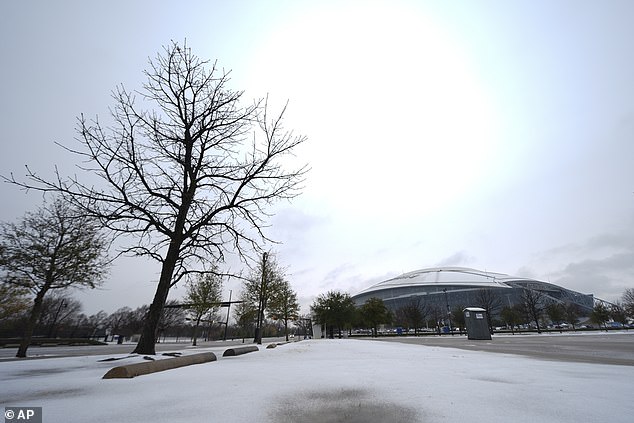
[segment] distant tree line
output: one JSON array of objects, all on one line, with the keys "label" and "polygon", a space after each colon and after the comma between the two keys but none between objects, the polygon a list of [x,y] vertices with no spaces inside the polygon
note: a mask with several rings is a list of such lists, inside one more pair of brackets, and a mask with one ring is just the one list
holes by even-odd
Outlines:
[{"label": "distant tree line", "polygon": [[[53,259],[77,252],[74,244],[65,245],[58,239],[76,227],[61,221],[55,226],[50,214],[68,210],[57,202],[43,208],[18,225],[4,224],[0,245],[0,268],[2,272],[0,282],[0,338],[17,340],[21,345],[19,354],[23,356],[34,338],[86,338],[104,341],[138,341],[150,306],[144,305],[136,308],[122,307],[109,314],[103,311],[90,315],[82,314],[82,304],[71,296],[69,289],[83,284],[73,282],[72,275],[63,274],[51,283],[47,282],[47,275],[57,270],[51,266],[46,267]],[[260,314],[260,333],[269,336],[289,336],[298,326],[306,336],[310,332],[309,317],[300,315],[297,296],[274,255],[270,255],[268,261],[260,262],[245,280],[239,302],[230,308],[237,323],[230,321],[226,311],[220,312],[224,276],[216,264],[209,265],[210,272],[189,274],[186,283],[186,294],[183,299],[167,301],[161,312],[156,330],[157,343],[169,338],[178,341],[191,340],[195,346],[199,338],[205,340],[253,336],[256,318]],[[75,262],[101,259],[102,249],[86,248],[87,258],[75,258]],[[24,240],[25,229],[15,230],[24,226],[36,234]],[[67,250],[47,249],[48,245],[61,245]],[[29,270],[33,264],[44,268],[36,273]],[[49,238],[42,235],[51,232]]]},{"label": "distant tree line", "polygon": [[[52,339],[76,338],[91,339],[104,342],[113,342],[119,339],[126,342],[135,342],[141,331],[144,319],[148,311],[148,305],[143,305],[136,308],[122,307],[109,314],[103,311],[88,315],[82,312],[82,303],[65,293],[58,293],[49,296],[43,302],[41,314],[33,329],[33,341],[39,338]],[[186,308],[174,307],[183,304],[184,300],[169,300],[164,308],[158,327],[158,342],[163,342],[167,339],[178,342],[191,342],[223,339],[225,335],[226,311],[218,312],[218,302],[199,318]],[[20,308],[14,309],[0,320],[0,339],[21,339],[29,318],[28,301]],[[290,333],[304,333],[294,326],[286,328],[281,320],[266,319],[264,325],[264,330],[267,336],[284,336],[285,328]],[[242,338],[244,328],[240,323],[230,319],[226,333],[228,338]],[[300,321],[300,326],[306,324]],[[305,321],[307,317],[301,316]],[[249,336],[254,335],[250,331]]]},{"label": "distant tree line", "polygon": [[[71,296],[69,289],[81,285],[60,280],[57,287],[37,278],[37,273],[27,278],[15,270],[17,253],[8,254],[17,249],[23,262],[20,270],[27,274],[32,261],[40,265],[52,261],[53,255],[63,256],[54,249],[47,250],[46,245],[55,245],[64,223],[50,229],[50,212],[60,212],[60,202],[39,211],[37,222],[51,232],[51,239],[42,236],[43,230],[29,221],[38,231],[39,237],[33,236],[31,242],[18,242],[19,238],[15,233],[15,225],[3,225],[4,237],[0,239],[0,258],[7,264],[12,257],[11,266],[0,266],[4,271],[0,284],[0,338],[19,339],[27,348],[33,338],[87,338],[104,341],[137,341],[149,311],[149,305],[132,308],[124,306],[109,314],[103,311],[90,315],[82,314],[82,304]],[[286,337],[295,332],[310,336],[310,316],[300,315],[297,294],[292,288],[284,271],[273,254],[266,254],[245,279],[242,291],[237,297],[239,301],[231,305],[230,311],[235,319],[235,323],[228,318],[226,310],[220,311],[224,275],[215,264],[209,265],[210,272],[188,274],[185,296],[180,300],[168,300],[163,308],[156,329],[157,343],[167,338],[178,341],[191,341],[194,346],[200,338],[204,340],[253,336],[258,322],[260,335]],[[68,244],[66,255],[75,251],[75,246]],[[89,257],[101,257],[96,253]]]},{"label": "distant tree line", "polygon": [[[389,310],[380,298],[371,298],[360,306],[356,306],[349,294],[335,291],[320,295],[313,303],[311,309],[315,322],[321,325],[325,337],[341,337],[346,331],[377,336],[381,325],[395,333],[395,327],[404,333],[417,334],[422,331],[440,334],[450,330],[461,333],[465,330],[464,305],[455,305],[450,312],[435,304],[429,304],[423,296],[414,296],[404,305],[393,311]],[[492,290],[482,289],[477,292],[475,304],[470,304],[484,309],[487,313],[489,330],[493,333],[496,327],[501,327],[512,332],[530,329],[541,333],[545,328],[559,330],[568,329],[577,330],[582,319],[599,327],[607,329],[608,322],[618,327],[628,328],[634,319],[634,288],[625,291],[620,300],[612,304],[598,300],[591,312],[582,310],[577,304],[570,302],[555,302],[539,290],[526,289],[521,293],[521,302],[513,306],[504,306],[500,297]]]}]

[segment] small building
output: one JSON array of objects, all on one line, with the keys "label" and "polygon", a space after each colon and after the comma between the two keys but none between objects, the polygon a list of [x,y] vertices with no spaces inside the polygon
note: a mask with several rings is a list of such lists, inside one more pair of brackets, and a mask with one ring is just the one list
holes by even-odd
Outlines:
[{"label": "small building", "polygon": [[489,328],[485,309],[476,307],[468,307],[463,310],[468,338],[470,340],[492,340]]}]

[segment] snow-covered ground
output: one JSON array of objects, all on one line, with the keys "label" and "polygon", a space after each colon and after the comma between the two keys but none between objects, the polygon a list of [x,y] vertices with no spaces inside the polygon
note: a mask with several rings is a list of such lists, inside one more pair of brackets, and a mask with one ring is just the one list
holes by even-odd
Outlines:
[{"label": "snow-covered ground", "polygon": [[237,357],[222,358],[222,349],[187,350],[186,354],[212,350],[218,357],[218,361],[127,379],[100,379],[113,366],[142,361],[139,356],[112,362],[97,361],[110,356],[93,356],[0,362],[0,405],[43,407],[43,423],[68,422],[189,422],[365,422],[503,422],[522,423],[572,422],[630,423],[634,421],[634,366],[623,366],[546,361],[524,357],[445,348],[361,340],[320,340],[295,342]]}]

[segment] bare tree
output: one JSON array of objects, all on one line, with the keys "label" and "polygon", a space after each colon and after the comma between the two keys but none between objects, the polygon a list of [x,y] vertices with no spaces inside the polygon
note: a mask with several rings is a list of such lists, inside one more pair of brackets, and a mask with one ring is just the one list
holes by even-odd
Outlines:
[{"label": "bare tree", "polygon": [[82,308],[82,303],[66,294],[60,294],[54,292],[43,300],[39,321],[40,333],[48,338],[52,338],[58,336],[59,328],[79,314]]},{"label": "bare tree", "polygon": [[626,313],[629,317],[634,318],[634,288],[629,288],[624,291],[621,301]]},{"label": "bare tree", "polygon": [[430,306],[428,315],[429,321],[431,321],[438,335],[441,335],[441,331],[440,327],[441,321],[447,316],[444,312],[442,307],[436,304]]},{"label": "bare tree", "polygon": [[69,338],[82,337],[87,337],[88,333],[86,329],[89,322],[88,317],[84,313],[80,313],[73,316],[69,326],[70,326],[68,336]]},{"label": "bare tree", "polygon": [[545,296],[541,291],[525,288],[522,292],[521,297],[523,308],[526,314],[531,320],[535,322],[537,331],[539,333],[541,333],[541,329],[539,321],[544,311],[545,307]]},{"label": "bare tree", "polygon": [[502,306],[502,301],[500,295],[492,289],[482,288],[476,292],[475,300],[478,306],[482,308],[486,311],[487,318],[487,322],[489,329],[490,333],[493,334],[492,318],[494,314],[498,312]]},{"label": "bare tree", "polygon": [[298,335],[303,333],[304,339],[305,339],[312,335],[312,320],[310,314],[304,315],[298,315],[295,320],[295,324],[297,327],[299,332]]},{"label": "bare tree", "polygon": [[620,301],[616,301],[615,303],[610,305],[609,310],[611,319],[615,322],[620,323],[623,327],[627,328],[628,319],[627,314],[623,305]]},{"label": "bare tree", "polygon": [[87,325],[89,330],[89,336],[92,338],[98,336],[98,332],[102,329],[104,329],[107,324],[109,316],[105,311],[101,310],[101,311],[88,317]]},{"label": "bare tree", "polygon": [[[283,128],[284,107],[278,115],[272,116],[264,99],[243,106],[243,92],[229,89],[229,73],[199,58],[186,46],[173,42],[152,60],[146,73],[147,81],[140,91],[129,91],[120,85],[113,93],[115,105],[111,109],[113,124],[105,127],[96,119],[90,122],[82,115],[78,120],[79,147],[65,148],[78,157],[89,179],[83,181],[76,177],[66,178],[59,174],[51,181],[28,169],[27,182],[16,180],[13,175],[7,180],[23,187],[61,193],[66,200],[83,207],[89,213],[100,218],[104,225],[131,242],[121,253],[147,256],[161,263],[161,271],[154,296],[135,353],[154,354],[158,322],[170,289],[188,273],[195,272],[208,261],[222,262],[227,251],[232,249],[247,261],[251,250],[259,251],[259,242],[268,239],[263,231],[268,216],[265,208],[275,200],[292,198],[299,195],[307,167],[286,171],[281,161],[307,139]],[[93,185],[95,175],[103,181],[102,187]],[[144,110],[144,105],[153,105],[154,109]]]},{"label": "bare tree", "polygon": [[409,327],[413,327],[416,335],[419,328],[421,328],[425,322],[430,312],[430,308],[421,296],[418,296],[409,300],[409,302],[399,309],[399,313],[401,314]]},{"label": "bare tree", "polygon": [[[143,330],[149,311],[149,305],[142,305],[133,310],[130,314],[128,323],[126,327],[128,333],[133,334],[139,334]],[[157,332],[158,330],[158,322],[157,324]]]},{"label": "bare tree", "polygon": [[126,306],[118,309],[110,315],[107,319],[107,324],[110,330],[110,334],[115,335],[116,333],[120,337],[130,336],[131,334],[126,330],[128,327],[132,319],[132,309]]},{"label": "bare tree", "polygon": [[29,290],[35,296],[26,328],[16,357],[25,357],[35,327],[40,317],[44,298],[52,290],[64,289],[72,286],[93,288],[103,281],[109,262],[105,256],[108,245],[107,239],[102,235],[95,220],[80,213],[59,198],[50,203],[46,203],[36,211],[25,215],[19,223],[1,223],[0,228],[0,267],[5,274],[6,282]]},{"label": "bare tree", "polygon": [[579,323],[579,317],[581,314],[581,309],[577,303],[569,302],[564,305],[564,318],[566,322],[572,326],[573,330],[576,330],[576,324]]},{"label": "bare tree", "polygon": [[197,346],[197,333],[201,320],[206,314],[215,313],[219,307],[222,294],[222,278],[218,275],[217,268],[214,266],[215,272],[196,275],[195,279],[188,281],[187,289],[187,293],[184,300],[187,304],[187,309],[193,317],[194,324],[193,341],[192,346]]},{"label": "bare tree", "polygon": [[163,334],[163,342],[165,342],[166,332],[185,321],[185,312],[179,305],[177,300],[170,300],[165,303],[169,307],[164,307],[157,328],[157,341]]}]

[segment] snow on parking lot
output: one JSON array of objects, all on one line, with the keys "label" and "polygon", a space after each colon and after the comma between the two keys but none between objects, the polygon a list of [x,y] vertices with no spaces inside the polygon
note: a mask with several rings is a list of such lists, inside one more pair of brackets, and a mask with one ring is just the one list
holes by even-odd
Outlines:
[{"label": "snow on parking lot", "polygon": [[546,361],[524,357],[437,347],[345,339],[341,340],[310,340],[292,343],[236,357],[224,357],[214,349],[219,361],[171,370],[130,379],[101,380],[108,368],[143,360],[139,356],[112,362],[97,361],[109,356],[91,356],[3,362],[0,366],[0,402],[5,406],[42,406],[44,422],[208,422],[465,422],[470,421],[495,422],[632,422],[634,407],[631,396],[634,367],[610,365]]}]

